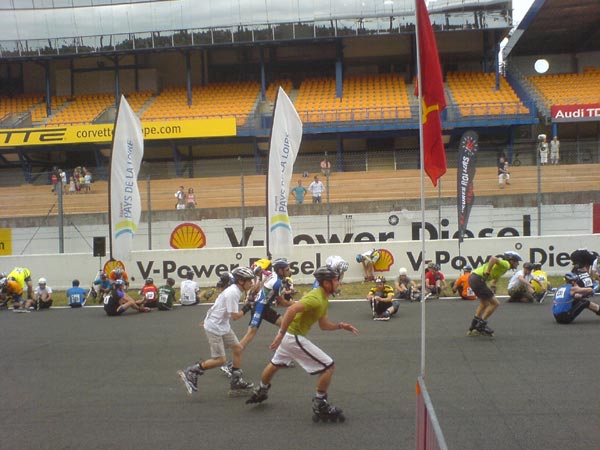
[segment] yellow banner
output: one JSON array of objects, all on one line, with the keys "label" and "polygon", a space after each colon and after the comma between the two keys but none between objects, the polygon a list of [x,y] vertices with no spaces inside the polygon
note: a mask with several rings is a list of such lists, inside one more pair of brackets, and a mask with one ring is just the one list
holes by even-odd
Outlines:
[{"label": "yellow banner", "polygon": [[9,228],[2,228],[0,231],[0,255],[4,256],[8,255],[12,255],[12,230]]},{"label": "yellow banner", "polygon": [[[91,124],[89,125],[78,125],[61,127],[5,129],[0,129],[0,147],[32,146],[43,145],[73,144],[86,143],[107,143],[112,141],[114,124]],[[236,136],[236,121],[234,117],[229,118],[164,121],[156,121],[142,122],[144,140],[178,139],[191,138],[217,137]]]}]

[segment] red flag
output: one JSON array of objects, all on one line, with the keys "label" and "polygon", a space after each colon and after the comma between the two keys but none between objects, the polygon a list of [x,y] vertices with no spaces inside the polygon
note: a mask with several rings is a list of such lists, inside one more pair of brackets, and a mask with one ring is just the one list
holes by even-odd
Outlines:
[{"label": "red flag", "polygon": [[432,181],[433,185],[437,187],[437,181],[446,171],[446,156],[442,137],[440,113],[446,106],[443,81],[436,42],[426,6],[424,0],[416,0],[416,13],[418,26],[419,54],[422,89],[422,120],[423,136],[424,170]]}]

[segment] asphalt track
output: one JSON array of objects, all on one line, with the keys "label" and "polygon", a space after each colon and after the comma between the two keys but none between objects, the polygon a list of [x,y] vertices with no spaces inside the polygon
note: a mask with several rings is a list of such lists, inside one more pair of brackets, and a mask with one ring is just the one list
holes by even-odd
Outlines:
[{"label": "asphalt track", "polygon": [[[415,383],[420,367],[420,303],[403,303],[397,317],[388,322],[372,322],[366,302],[334,302],[330,308],[330,319],[348,321],[359,328],[359,337],[343,331],[325,332],[314,329],[309,336],[336,359],[336,369],[329,395],[331,402],[343,408],[348,419],[342,424],[312,423],[311,404],[315,380],[299,368],[283,369],[276,375],[268,401],[259,405],[245,405],[245,398],[227,398],[228,381],[219,370],[208,371],[199,381],[199,393],[189,396],[177,376],[176,370],[207,354],[207,343],[199,324],[207,307],[199,306],[145,314],[129,312],[120,317],[107,317],[100,308],[60,309],[24,314],[0,311],[0,327],[4,344],[0,351],[0,368],[2,376],[0,449],[414,449]],[[496,330],[496,338],[466,337],[466,331],[476,304],[457,300],[427,301],[428,324],[426,382],[449,448],[465,450],[597,450],[600,446],[599,373],[600,318],[586,310],[572,326],[556,325],[551,317],[549,301],[542,305],[502,304],[489,324]],[[271,353],[267,348],[276,331],[266,323],[244,355],[245,377],[256,382]],[[248,320],[242,319],[234,324],[239,337],[243,334]]]}]

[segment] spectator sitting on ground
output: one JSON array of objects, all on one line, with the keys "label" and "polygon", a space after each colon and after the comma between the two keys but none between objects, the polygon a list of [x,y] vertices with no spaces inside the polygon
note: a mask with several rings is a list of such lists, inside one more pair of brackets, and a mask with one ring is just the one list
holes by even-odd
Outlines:
[{"label": "spectator sitting on ground", "polygon": [[388,320],[398,311],[399,305],[399,301],[394,299],[394,291],[392,287],[386,284],[386,279],[382,276],[378,276],[375,280],[375,286],[371,288],[367,296],[369,302],[372,310],[373,320]]},{"label": "spectator sitting on ground", "polygon": [[38,310],[45,309],[49,309],[52,305],[53,301],[52,296],[52,291],[51,287],[47,286],[47,280],[44,278],[40,278],[38,281],[38,285],[35,291],[35,303],[33,306],[35,309],[36,305]]},{"label": "spectator sitting on ground", "polygon": [[86,293],[85,289],[81,288],[79,280],[77,279],[72,281],[72,287],[67,290],[66,293],[70,308],[78,308],[84,306],[86,302]]},{"label": "spectator sitting on ground", "polygon": [[172,308],[175,301],[175,291],[173,287],[175,284],[175,279],[168,277],[165,284],[158,289],[158,309],[162,311],[170,311]]},{"label": "spectator sitting on ground", "polygon": [[111,287],[111,283],[106,273],[102,271],[99,275],[97,279],[93,283],[93,290],[97,295],[92,295],[94,298],[99,297],[99,302],[103,300],[105,295],[109,294]]},{"label": "spectator sitting on ground", "polygon": [[535,290],[531,283],[532,278],[533,278],[531,273],[533,266],[530,262],[525,262],[522,267],[522,269],[515,272],[510,279],[508,283],[507,289],[509,297],[507,301],[512,302],[529,303],[533,302],[534,294]]},{"label": "spectator sitting on ground", "polygon": [[125,283],[122,279],[117,279],[113,284],[109,295],[104,302],[104,310],[108,316],[116,316],[121,314],[130,308],[136,309],[139,312],[150,312],[150,309],[141,305],[142,300],[136,301],[132,298],[124,291]]},{"label": "spectator sitting on ground", "polygon": [[535,291],[533,297],[536,302],[543,303],[544,299],[548,292],[551,288],[546,272],[542,270],[542,266],[541,263],[533,263],[532,268],[532,278],[531,283]]},{"label": "spectator sitting on ground", "polygon": [[582,287],[578,285],[579,278],[578,274],[568,273],[564,276],[566,284],[557,289],[554,296],[552,313],[557,323],[562,324],[570,324],[584,309],[588,309],[600,316],[600,305],[587,299],[593,295],[593,291],[592,287]]},{"label": "spectator sitting on ground", "polygon": [[145,280],[145,284],[138,293],[142,296],[142,304],[149,308],[156,308],[158,305],[158,287],[154,284],[153,279],[150,277]]},{"label": "spectator sitting on ground", "polygon": [[27,312],[28,310],[25,300],[23,298],[23,289],[20,284],[16,280],[3,277],[0,281],[0,302],[2,309],[6,309],[9,301],[12,301],[14,311],[21,312]]},{"label": "spectator sitting on ground", "polygon": [[415,282],[407,276],[407,269],[402,266],[399,270],[399,274],[395,281],[395,292],[394,299],[402,299],[412,301],[418,300],[420,297],[420,290]]},{"label": "spectator sitting on ground", "polygon": [[434,297],[439,298],[443,290],[446,286],[445,278],[444,274],[440,270],[440,266],[432,262],[428,264],[428,269],[425,274],[426,291],[430,296]]},{"label": "spectator sitting on ground", "polygon": [[191,271],[188,271],[186,275],[186,279],[181,282],[180,291],[180,302],[182,306],[192,306],[198,304],[200,300],[198,294],[199,288],[197,282],[193,280],[195,274]]},{"label": "spectator sitting on ground", "polygon": [[469,277],[472,271],[472,267],[470,265],[466,265],[463,269],[464,273],[456,280],[452,288],[453,293],[460,295],[461,298],[465,300],[475,300],[476,296],[470,287],[469,282]]}]

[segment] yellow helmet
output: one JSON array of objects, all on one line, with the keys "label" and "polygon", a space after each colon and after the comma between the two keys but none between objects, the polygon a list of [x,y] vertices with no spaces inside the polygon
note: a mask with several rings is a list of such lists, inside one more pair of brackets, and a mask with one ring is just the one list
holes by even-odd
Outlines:
[{"label": "yellow helmet", "polygon": [[263,270],[267,270],[271,265],[271,262],[267,259],[263,259],[260,259],[254,262],[254,266],[258,266],[262,268]]}]

